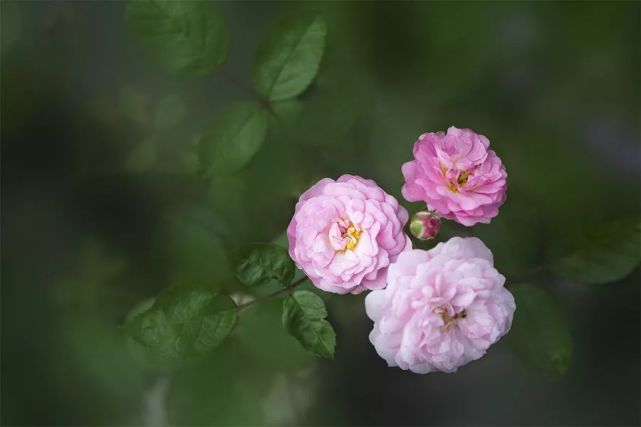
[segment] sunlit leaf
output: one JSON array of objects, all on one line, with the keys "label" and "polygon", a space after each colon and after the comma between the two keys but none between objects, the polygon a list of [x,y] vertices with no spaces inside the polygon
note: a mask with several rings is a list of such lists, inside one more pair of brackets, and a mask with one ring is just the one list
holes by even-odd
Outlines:
[{"label": "sunlit leaf", "polygon": [[267,127],[267,113],[255,103],[249,102],[238,102],[231,105],[219,114],[199,140],[201,164],[209,175],[222,175],[234,172],[242,168],[254,155],[259,149],[265,138]]},{"label": "sunlit leaf", "polygon": [[567,322],[559,306],[553,297],[539,287],[527,284],[518,284],[511,291],[515,298],[517,308],[512,326],[507,339],[515,353],[527,364],[543,372],[554,375],[560,375],[566,372],[570,364],[572,344]]},{"label": "sunlit leaf", "polygon": [[641,220],[637,218],[630,218],[609,223],[590,232],[579,244],[575,252],[568,256],[562,258],[552,264],[553,271],[562,276],[575,281],[588,284],[597,284],[611,282],[621,279],[634,270],[641,260]]},{"label": "sunlit leaf", "polygon": [[166,289],[149,309],[133,317],[128,321],[127,329],[133,339],[150,351],[155,359],[171,365],[198,358],[205,354],[225,340],[235,326],[237,315],[234,302],[227,295],[217,294],[206,288],[183,286],[177,286]]},{"label": "sunlit leaf", "polygon": [[295,266],[286,249],[273,245],[260,245],[254,249],[246,259],[242,261],[237,270],[237,276],[241,283],[251,287],[266,285],[275,282],[284,286],[288,285],[294,276],[295,270]]},{"label": "sunlit leaf", "polygon": [[282,320],[284,326],[290,334],[296,338],[305,348],[319,356],[326,358],[333,358],[335,346],[335,333],[330,323],[326,320],[327,312],[323,300],[311,291],[296,291],[291,296],[284,300]]},{"label": "sunlit leaf", "polygon": [[253,82],[258,92],[273,101],[286,99],[295,97],[305,90],[312,81],[317,73],[324,51],[326,32],[326,24],[322,15],[316,14],[291,15],[278,23],[259,48],[254,59],[253,74]]},{"label": "sunlit leaf", "polygon": [[179,73],[201,75],[214,70],[214,66],[223,62],[227,54],[228,42],[227,28],[214,3],[205,1],[145,0],[133,0],[128,3],[126,11],[126,20],[131,31],[145,48],[149,50],[168,70]]}]

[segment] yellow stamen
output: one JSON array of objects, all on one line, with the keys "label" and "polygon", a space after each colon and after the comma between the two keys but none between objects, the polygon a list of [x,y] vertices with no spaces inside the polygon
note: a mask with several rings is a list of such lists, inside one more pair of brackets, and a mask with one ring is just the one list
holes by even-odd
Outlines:
[{"label": "yellow stamen", "polygon": [[342,237],[345,238],[349,238],[349,242],[347,244],[345,248],[346,250],[350,250],[354,248],[357,244],[358,243],[358,239],[360,236],[361,231],[356,229],[353,225],[350,225]]},{"label": "yellow stamen", "polygon": [[446,332],[450,331],[456,324],[459,319],[463,319],[467,317],[467,314],[465,310],[460,311],[462,312],[457,313],[453,316],[449,316],[447,310],[441,307],[437,307],[433,312],[438,315],[440,315],[444,323],[442,330]]},{"label": "yellow stamen", "polygon": [[457,179],[457,182],[459,186],[461,186],[467,183],[470,173],[469,171],[464,171],[460,173]]}]

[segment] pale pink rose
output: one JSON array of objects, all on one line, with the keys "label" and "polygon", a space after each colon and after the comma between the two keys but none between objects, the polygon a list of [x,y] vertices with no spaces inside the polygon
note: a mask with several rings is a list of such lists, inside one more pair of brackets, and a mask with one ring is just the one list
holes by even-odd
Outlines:
[{"label": "pale pink rose", "polygon": [[391,366],[395,366],[418,373],[426,373],[434,371],[455,372],[457,368],[481,357],[491,345],[499,340],[510,328],[515,308],[514,297],[504,286],[505,279],[493,266],[492,252],[478,239],[455,237],[444,243],[440,243],[429,251],[413,250],[402,253],[388,271],[388,286],[384,289],[371,292],[365,300],[367,314],[375,323],[369,338],[378,353]]},{"label": "pale pink rose", "polygon": [[399,205],[396,199],[384,191],[373,181],[350,175],[343,175],[335,181],[327,178],[321,180],[301,195],[295,209],[295,213],[287,229],[290,256],[317,287],[323,290],[340,294],[351,293],[356,294],[368,289],[379,289],[385,287],[387,267],[403,251],[411,248],[411,241],[402,230],[408,219],[408,212]]},{"label": "pale pink rose", "polygon": [[451,126],[447,132],[423,133],[413,147],[414,160],[403,164],[402,169],[405,181],[402,191],[403,196],[409,201],[424,201],[430,209],[435,211],[442,217],[456,221],[466,226],[471,226],[479,222],[487,223],[498,214],[498,208],[506,201],[507,185],[507,174],[504,166],[494,151],[489,149],[489,139],[468,129],[460,129]]}]

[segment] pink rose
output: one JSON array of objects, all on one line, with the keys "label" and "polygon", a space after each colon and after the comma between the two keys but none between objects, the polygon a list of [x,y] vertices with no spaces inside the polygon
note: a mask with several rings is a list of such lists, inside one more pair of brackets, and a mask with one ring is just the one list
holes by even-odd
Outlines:
[{"label": "pink rose", "polygon": [[349,293],[357,294],[367,289],[379,289],[385,287],[387,267],[403,251],[411,248],[411,241],[402,230],[408,219],[408,212],[399,205],[396,199],[385,192],[373,181],[350,175],[342,175],[337,181],[327,178],[321,180],[301,195],[295,209],[295,213],[287,229],[290,256],[305,273],[316,287],[326,291],[342,294]]},{"label": "pink rose", "polygon": [[395,366],[418,373],[426,373],[434,371],[453,372],[459,367],[483,356],[489,346],[498,341],[510,328],[515,308],[514,297],[504,286],[505,279],[493,266],[492,252],[478,239],[455,237],[444,243],[440,243],[429,251],[415,250],[403,252],[388,270],[388,288],[371,292],[365,299],[367,315],[374,321],[374,327],[369,337],[378,354],[391,366]]},{"label": "pink rose", "polygon": [[504,166],[493,150],[489,150],[489,139],[468,129],[459,129],[451,126],[446,134],[442,132],[422,134],[413,147],[414,160],[406,163],[401,167],[406,182],[402,188],[402,195],[409,201],[425,201],[430,209],[435,211],[441,216],[458,222],[467,226],[472,226],[478,222],[487,223],[497,215],[499,207],[506,201],[507,183],[507,174]]}]

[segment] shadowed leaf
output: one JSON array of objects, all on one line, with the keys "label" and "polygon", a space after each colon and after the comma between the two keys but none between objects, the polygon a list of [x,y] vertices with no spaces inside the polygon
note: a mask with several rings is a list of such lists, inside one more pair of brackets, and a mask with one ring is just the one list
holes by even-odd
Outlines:
[{"label": "shadowed leaf", "polygon": [[515,286],[511,290],[515,298],[517,308],[511,330],[507,336],[507,340],[516,354],[529,365],[537,369],[552,375],[561,375],[566,372],[570,364],[572,343],[568,325],[562,312],[556,301],[546,292],[535,286],[527,284],[520,284]]},{"label": "shadowed leaf", "polygon": [[167,69],[173,72],[185,74],[201,75],[214,71],[214,66],[223,62],[227,54],[228,38],[226,25],[212,2],[201,1],[143,0],[133,0],[128,3],[126,11],[126,20],[130,30],[145,48],[151,52]]}]

